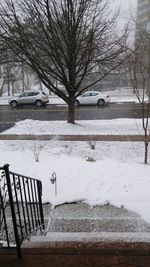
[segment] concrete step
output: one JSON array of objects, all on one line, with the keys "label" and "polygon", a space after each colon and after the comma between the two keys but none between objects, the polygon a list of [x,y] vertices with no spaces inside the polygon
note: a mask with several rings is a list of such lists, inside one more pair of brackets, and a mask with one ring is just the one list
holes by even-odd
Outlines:
[{"label": "concrete step", "polygon": [[150,227],[145,222],[143,225],[143,221],[139,219],[138,220],[134,219],[124,219],[104,218],[102,219],[97,218],[93,219],[52,219],[50,223],[49,232],[137,232],[150,231]]},{"label": "concrete step", "polygon": [[74,203],[70,204],[66,204],[59,206],[52,210],[49,204],[44,207],[45,220],[48,227],[47,230],[49,232],[89,232],[121,232],[119,233],[128,232],[134,232],[132,233],[141,232],[150,232],[150,225],[146,222],[136,213],[123,208],[118,208],[114,206],[110,205],[97,205],[92,207],[84,203]]},{"label": "concrete step", "polygon": [[31,241],[25,241],[24,244],[28,243],[30,247],[30,242],[32,242],[36,244],[36,246],[40,245],[41,247],[41,242],[43,246],[45,242],[71,242],[85,242],[83,243],[90,242],[116,242],[141,242],[145,242],[150,243],[150,233],[145,232],[139,233],[125,232],[127,233],[101,232],[103,233],[98,232],[90,233],[85,232],[77,233],[79,232],[71,233],[73,232],[64,233],[56,232],[53,232],[49,233],[45,236],[32,236],[30,240]]}]

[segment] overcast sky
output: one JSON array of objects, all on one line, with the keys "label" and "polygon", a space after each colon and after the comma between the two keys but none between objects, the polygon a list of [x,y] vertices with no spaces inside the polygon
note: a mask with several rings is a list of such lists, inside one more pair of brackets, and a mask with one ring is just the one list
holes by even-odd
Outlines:
[{"label": "overcast sky", "polygon": [[131,13],[132,15],[132,17],[136,18],[137,4],[137,0],[110,0],[112,3],[112,7],[115,8],[115,9],[120,7],[119,24],[119,28],[122,29],[122,28],[127,21],[128,21],[129,17],[131,17]]},{"label": "overcast sky", "polygon": [[116,6],[120,6],[121,10],[121,15],[124,16],[126,14],[131,13],[129,12],[133,10],[133,12],[135,12],[137,8],[137,0],[114,0],[114,1],[116,5]]},{"label": "overcast sky", "polygon": [[134,6],[135,8],[137,4],[137,0],[115,0],[117,3],[118,1],[119,5],[120,3],[123,8],[128,8],[130,6]]}]

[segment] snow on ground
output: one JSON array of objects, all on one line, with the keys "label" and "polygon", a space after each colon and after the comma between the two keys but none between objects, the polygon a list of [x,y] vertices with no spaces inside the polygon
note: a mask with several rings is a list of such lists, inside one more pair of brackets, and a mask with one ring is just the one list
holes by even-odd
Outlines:
[{"label": "snow on ground", "polygon": [[[54,137],[54,140],[48,141],[0,141],[0,166],[8,162],[12,171],[32,177],[39,178],[43,183],[43,202],[49,201],[54,205],[81,200],[91,205],[109,203],[119,207],[123,205],[124,207],[137,212],[147,221],[150,223],[150,165],[143,165],[144,153],[144,144],[141,142],[97,142],[94,151],[88,142],[73,142],[57,141]],[[6,132],[17,133],[37,133],[41,134],[41,131],[58,134],[66,132],[71,128],[70,133],[76,133],[76,128],[81,128],[86,135],[88,130],[94,132],[94,123],[95,125],[95,133],[102,134],[102,132],[106,134],[110,132],[110,124],[112,132],[124,129],[121,133],[134,133],[133,125],[136,124],[134,120],[126,119],[115,120],[107,122],[103,121],[87,122],[83,121],[75,125],[67,125],[66,122],[42,122],[27,120],[19,123],[14,127]],[[58,193],[55,197],[54,188],[50,181],[53,172],[56,172],[57,179]],[[35,162],[35,151],[39,156],[39,162]],[[86,161],[92,157],[93,161]]]},{"label": "snow on ground", "polygon": [[66,135],[64,134],[73,135],[79,135],[83,134],[90,135],[134,135],[142,135],[143,133],[142,124],[142,120],[140,119],[124,119],[102,120],[91,120],[83,121],[77,120],[75,124],[68,124],[67,122],[63,121],[43,121],[27,119],[23,121],[21,121],[16,123],[14,127],[9,129],[2,133],[3,134],[33,134],[40,135],[49,134],[56,135],[56,139],[57,139],[57,135]]}]

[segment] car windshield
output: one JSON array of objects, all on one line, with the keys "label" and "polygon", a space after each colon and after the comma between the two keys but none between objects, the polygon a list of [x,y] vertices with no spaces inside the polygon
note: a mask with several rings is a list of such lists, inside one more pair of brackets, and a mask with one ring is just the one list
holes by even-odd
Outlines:
[{"label": "car windshield", "polygon": [[40,92],[44,95],[47,95],[44,91]]},{"label": "car windshield", "polygon": [[90,96],[90,93],[86,93],[82,95],[82,97],[86,97]]},{"label": "car windshield", "polygon": [[99,94],[100,93],[94,92],[90,94],[92,95],[90,96],[95,96]]},{"label": "car windshield", "polygon": [[27,93],[23,93],[19,95],[19,97],[23,97],[27,95]]}]

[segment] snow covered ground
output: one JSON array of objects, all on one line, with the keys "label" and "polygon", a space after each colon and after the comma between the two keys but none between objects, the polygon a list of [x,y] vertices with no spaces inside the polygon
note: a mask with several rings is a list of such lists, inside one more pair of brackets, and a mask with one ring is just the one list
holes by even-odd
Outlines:
[{"label": "snow covered ground", "polygon": [[140,119],[123,119],[101,120],[85,120],[87,121],[81,120],[77,120],[75,124],[69,124],[65,121],[43,121],[27,119],[23,121],[21,121],[16,123],[14,127],[9,129],[4,132],[1,133],[4,134],[28,134],[43,135],[45,134],[56,135],[55,140],[57,139],[57,135],[79,135],[83,134],[88,135],[113,135],[111,134],[118,135],[143,135],[142,120]]},{"label": "snow covered ground", "polygon": [[[69,125],[65,122],[46,122],[27,120],[17,123],[17,125],[4,133],[17,133],[21,134],[25,133],[44,134],[50,133],[56,135],[53,141],[0,141],[0,166],[8,162],[12,171],[42,180],[43,186],[43,202],[49,201],[54,205],[66,202],[83,201],[91,205],[109,203],[119,207],[122,206],[131,210],[139,213],[144,219],[150,223],[150,165],[144,165],[143,161],[144,157],[144,144],[141,142],[96,142],[93,150],[89,142],[72,142],[58,141],[57,136],[59,133],[71,134],[76,133],[81,134],[112,134],[143,134],[140,120],[128,119],[117,119],[119,120],[99,121],[80,121],[75,125]],[[56,196],[54,186],[50,181],[53,172],[56,172],[58,191]],[[39,157],[39,162],[34,161],[37,154]]]}]

